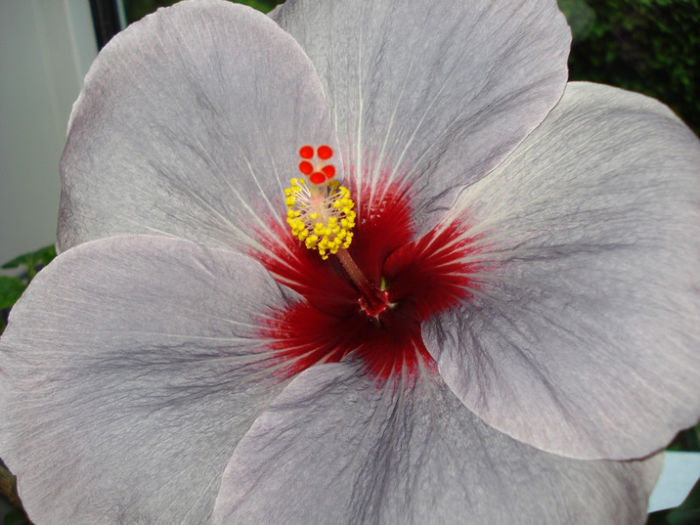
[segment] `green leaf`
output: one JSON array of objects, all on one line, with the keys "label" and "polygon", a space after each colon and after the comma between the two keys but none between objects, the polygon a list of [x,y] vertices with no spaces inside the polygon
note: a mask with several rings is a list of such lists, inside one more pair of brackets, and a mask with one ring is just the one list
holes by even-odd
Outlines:
[{"label": "green leaf", "polygon": [[56,248],[53,244],[40,249],[36,253],[38,258],[41,263],[45,266],[49,264],[56,256]]},{"label": "green leaf", "polygon": [[10,308],[17,300],[21,295],[26,287],[26,284],[20,279],[16,277],[4,276],[0,276],[0,310],[3,309]]},{"label": "green leaf", "polygon": [[21,255],[7,262],[0,267],[4,269],[26,267],[26,273],[25,277],[27,282],[31,281],[38,271],[49,263],[56,255],[55,247],[51,245],[39,249],[39,250]]},{"label": "green leaf", "polygon": [[43,266],[47,265],[56,255],[55,247],[51,245],[35,251],[23,254],[5,263],[0,267],[4,269],[15,268],[22,266],[29,268],[34,268],[37,264],[41,264]]},{"label": "green leaf", "polygon": [[[147,14],[153,12],[159,7],[165,7],[174,4],[178,0],[123,0],[126,18],[128,23],[135,22]],[[283,0],[230,0],[236,3],[247,5],[264,13],[268,12]]]},{"label": "green leaf", "polygon": [[271,0],[233,0],[240,3],[247,5],[264,13],[267,13],[279,3],[279,1]]},{"label": "green leaf", "polygon": [[23,254],[3,264],[0,268],[6,269],[13,268],[17,268],[21,266],[28,267],[33,261],[32,254]]}]

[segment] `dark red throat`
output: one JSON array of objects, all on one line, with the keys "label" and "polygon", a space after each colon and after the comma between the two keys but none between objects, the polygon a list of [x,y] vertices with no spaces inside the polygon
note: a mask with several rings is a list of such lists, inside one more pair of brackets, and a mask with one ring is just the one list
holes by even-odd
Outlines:
[{"label": "dark red throat", "polygon": [[[409,193],[387,188],[383,197],[370,207],[360,208],[353,241],[346,254],[365,278],[365,285],[349,274],[344,257],[332,257],[324,262],[316,252],[308,250],[288,232],[276,227],[273,232],[284,240],[286,248],[268,238],[262,240],[274,255],[255,253],[279,282],[297,291],[304,299],[279,306],[272,318],[263,320],[260,336],[272,340],[270,348],[276,357],[271,361],[280,366],[284,375],[293,375],[318,362],[336,362],[349,357],[361,359],[369,372],[379,380],[406,375],[413,378],[420,365],[434,369],[434,362],[424,345],[421,335],[421,323],[467,299],[474,286],[469,277],[479,265],[465,259],[476,252],[473,239],[461,236],[467,224],[464,219],[430,232],[418,239],[413,239]],[[358,195],[358,189],[350,187],[351,195]]]}]

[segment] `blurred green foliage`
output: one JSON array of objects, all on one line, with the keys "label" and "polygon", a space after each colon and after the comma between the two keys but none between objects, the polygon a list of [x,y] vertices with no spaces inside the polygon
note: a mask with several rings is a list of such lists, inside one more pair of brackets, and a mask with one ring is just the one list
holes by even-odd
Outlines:
[{"label": "blurred green foliage", "polygon": [[[170,6],[179,0],[123,0],[126,18],[128,23],[136,21],[160,7]],[[247,5],[262,12],[267,13],[278,4],[282,3],[284,0],[230,0],[236,3]]]},{"label": "blurred green foliage", "polygon": [[[665,102],[700,136],[700,99],[697,95],[698,58],[700,54],[700,0],[558,0],[559,6],[566,15],[574,36],[569,62],[570,80],[586,80],[608,84],[643,93]],[[171,5],[177,0],[124,0],[126,18],[130,23],[161,7]],[[275,7],[282,0],[232,0],[266,12]]]},{"label": "blurred green foliage", "polygon": [[643,93],[659,99],[667,104],[700,136],[700,98],[697,91],[698,76],[698,61],[700,57],[700,0],[559,0],[559,4],[569,20],[574,36],[569,62],[570,80],[586,80],[608,84]]}]

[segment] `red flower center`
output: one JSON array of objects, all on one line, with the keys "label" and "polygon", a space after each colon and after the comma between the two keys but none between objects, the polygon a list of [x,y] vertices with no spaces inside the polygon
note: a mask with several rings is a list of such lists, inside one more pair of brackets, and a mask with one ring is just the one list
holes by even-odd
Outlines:
[{"label": "red flower center", "polygon": [[[391,188],[375,189],[374,193],[384,196],[359,209],[352,245],[324,261],[317,252],[309,250],[287,230],[273,229],[284,244],[264,239],[264,244],[275,255],[256,253],[257,257],[280,283],[298,292],[304,299],[291,301],[263,320],[260,336],[272,341],[269,345],[285,375],[293,375],[318,362],[336,362],[349,357],[361,358],[370,373],[382,381],[403,374],[413,376],[420,366],[434,368],[434,363],[422,340],[420,323],[468,298],[472,284],[469,277],[478,265],[472,256],[477,250],[472,239],[464,235],[465,225],[463,221],[437,227],[419,239],[414,240],[409,194]],[[351,195],[357,195],[363,190],[350,186]],[[353,272],[359,271],[365,280],[363,284]],[[370,194],[365,187],[361,198]]]}]

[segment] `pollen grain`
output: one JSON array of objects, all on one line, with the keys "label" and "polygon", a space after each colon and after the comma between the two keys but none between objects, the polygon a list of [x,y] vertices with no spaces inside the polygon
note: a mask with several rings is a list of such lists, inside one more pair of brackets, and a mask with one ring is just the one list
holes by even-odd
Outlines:
[{"label": "pollen grain", "polygon": [[327,259],[330,254],[337,254],[340,249],[348,249],[352,240],[356,215],[349,190],[336,180],[330,180],[321,185],[309,185],[304,179],[292,178],[290,187],[285,189],[285,203],[287,207],[287,221],[294,236],[305,244],[306,248],[318,251],[323,260]]}]

